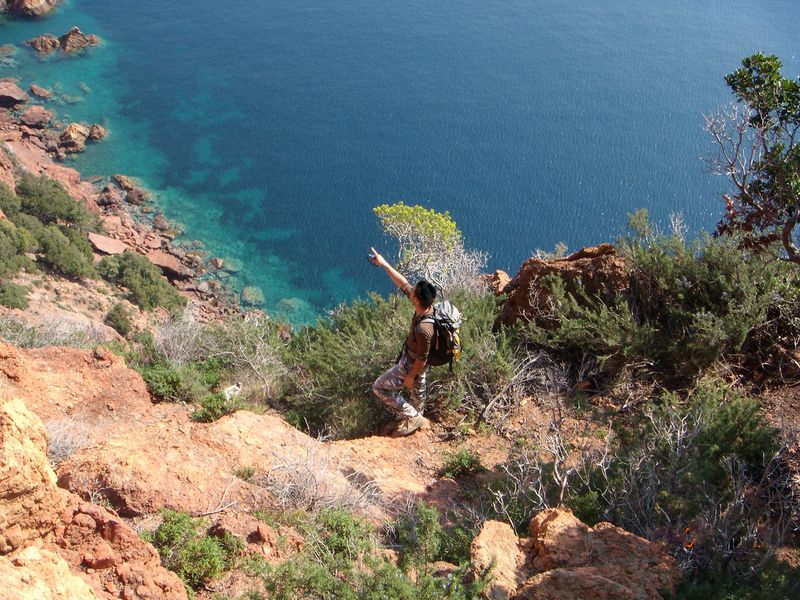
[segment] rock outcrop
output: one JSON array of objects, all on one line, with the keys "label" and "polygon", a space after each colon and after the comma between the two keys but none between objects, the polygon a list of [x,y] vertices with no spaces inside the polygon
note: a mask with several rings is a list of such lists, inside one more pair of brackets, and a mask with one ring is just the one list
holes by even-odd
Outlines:
[{"label": "rock outcrop", "polygon": [[564,598],[602,598],[608,600],[659,600],[664,592],[672,593],[681,577],[675,560],[655,544],[608,523],[601,523],[592,528],[581,522],[567,509],[548,509],[536,515],[529,526],[531,538],[520,542],[506,525],[488,521],[472,544],[471,555],[478,573],[494,561],[495,565],[494,577],[486,592],[486,597],[495,600],[558,600]]},{"label": "rock outcrop", "polygon": [[50,12],[59,4],[59,0],[7,0],[3,3],[0,3],[0,7],[5,3],[7,11],[13,14],[21,16],[34,17],[44,16]]},{"label": "rock outcrop", "polygon": [[39,55],[46,56],[52,54],[60,49],[60,43],[58,38],[50,34],[42,34],[26,42],[26,44],[36,51]]},{"label": "rock outcrop", "polygon": [[20,120],[26,126],[34,128],[43,128],[49,123],[52,118],[52,113],[40,106],[34,105],[29,108],[21,115]]},{"label": "rock outcrop", "polygon": [[43,56],[47,56],[59,50],[64,54],[71,54],[83,51],[90,47],[98,45],[100,42],[99,38],[93,34],[86,35],[77,27],[72,27],[69,31],[60,37],[56,37],[51,34],[43,34],[25,42],[38,53]]},{"label": "rock outcrop", "polygon": [[61,135],[59,144],[67,153],[78,153],[84,151],[86,141],[89,136],[89,129],[86,127],[77,123],[71,123],[64,131]]},{"label": "rock outcrop", "polygon": [[31,84],[29,89],[31,93],[38,98],[46,100],[52,98],[52,92],[49,90],[35,84]]},{"label": "rock outcrop", "polygon": [[[0,400],[0,481],[4,482],[0,496],[0,584],[3,595],[14,591],[10,598],[38,600],[47,599],[79,600],[120,598],[127,600],[186,600],[184,585],[174,574],[161,567],[158,553],[122,520],[101,507],[84,502],[76,496],[56,487],[54,474],[47,459],[47,439],[41,420],[30,412],[21,399]],[[3,373],[20,381],[26,375],[6,362]]]},{"label": "rock outcrop", "polygon": [[546,306],[550,295],[546,287],[541,284],[543,277],[550,275],[558,275],[564,281],[567,291],[576,292],[578,287],[590,297],[597,297],[607,302],[613,302],[617,295],[624,292],[628,287],[625,261],[611,244],[602,244],[598,246],[583,249],[565,258],[543,259],[532,257],[525,261],[517,275],[503,289],[509,295],[502,307],[501,313],[497,320],[497,324],[510,325],[520,319],[528,320],[535,319],[540,326],[548,327],[553,325],[541,307]]}]

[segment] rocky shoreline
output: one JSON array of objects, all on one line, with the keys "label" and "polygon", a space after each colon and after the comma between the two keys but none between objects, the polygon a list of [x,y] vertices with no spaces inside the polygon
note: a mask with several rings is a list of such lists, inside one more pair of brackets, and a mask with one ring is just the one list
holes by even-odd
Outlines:
[{"label": "rocky shoreline", "polygon": [[[222,283],[239,269],[237,264],[206,255],[200,241],[174,242],[181,230],[169,221],[153,206],[152,195],[133,178],[120,174],[110,174],[86,179],[75,169],[63,164],[70,155],[84,151],[87,145],[104,139],[109,133],[97,123],[68,123],[57,120],[57,114],[45,107],[55,99],[52,91],[40,86],[34,81],[21,81],[7,78],[0,81],[0,180],[13,190],[15,186],[15,171],[44,175],[61,183],[70,195],[98,217],[102,231],[88,234],[88,239],[94,250],[96,263],[104,256],[133,252],[143,255],[156,265],[177,290],[189,300],[191,309],[200,321],[214,320],[239,311],[238,295]],[[26,44],[39,53],[43,38],[56,40],[53,51],[60,49],[64,53],[82,51],[97,43],[97,38],[74,28],[60,38],[52,36],[39,36]],[[5,52],[19,51],[15,46],[9,46]]]}]

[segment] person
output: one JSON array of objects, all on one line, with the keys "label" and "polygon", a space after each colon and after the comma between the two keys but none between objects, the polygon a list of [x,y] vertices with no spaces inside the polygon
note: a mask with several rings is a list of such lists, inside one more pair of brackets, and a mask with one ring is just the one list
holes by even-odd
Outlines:
[{"label": "person", "polygon": [[[426,397],[427,361],[434,330],[432,318],[433,308],[437,293],[435,287],[426,280],[421,280],[413,287],[403,275],[396,270],[375,249],[371,248],[370,260],[374,265],[382,267],[392,281],[411,301],[415,309],[410,328],[398,363],[382,374],[374,383],[372,388],[374,393],[397,418],[390,426],[391,433],[396,436],[410,435],[422,427],[426,421],[423,415]],[[404,388],[409,390],[410,401],[405,399],[402,393]]]}]

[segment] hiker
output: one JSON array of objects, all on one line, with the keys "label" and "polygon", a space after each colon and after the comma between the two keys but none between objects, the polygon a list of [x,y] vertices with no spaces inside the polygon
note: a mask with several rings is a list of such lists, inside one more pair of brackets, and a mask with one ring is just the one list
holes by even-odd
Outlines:
[{"label": "hiker", "polygon": [[[426,280],[421,280],[413,287],[404,276],[392,267],[375,249],[371,247],[370,262],[375,265],[383,267],[392,281],[411,301],[414,306],[415,311],[399,362],[384,373],[375,381],[372,388],[374,393],[397,417],[392,427],[394,436],[408,436],[422,427],[426,420],[422,417],[426,398],[426,382],[427,362],[434,331],[434,325],[431,319],[437,292],[435,287]],[[409,390],[410,401],[406,401],[402,394],[403,387]]]}]

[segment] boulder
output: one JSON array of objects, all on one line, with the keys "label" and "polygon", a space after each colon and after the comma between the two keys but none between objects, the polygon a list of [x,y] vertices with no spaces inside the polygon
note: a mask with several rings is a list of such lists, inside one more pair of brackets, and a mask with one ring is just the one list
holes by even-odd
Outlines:
[{"label": "boulder", "polygon": [[37,97],[41,99],[50,99],[52,96],[52,92],[49,90],[35,84],[31,84],[29,89],[32,94]]},{"label": "boulder", "polygon": [[84,151],[86,141],[89,135],[89,131],[85,126],[75,123],[71,123],[60,136],[60,147],[69,153],[78,153]]},{"label": "boulder", "polygon": [[169,279],[190,279],[192,274],[181,262],[176,256],[162,250],[153,250],[145,255],[151,262],[160,268]]},{"label": "boulder", "polygon": [[88,237],[89,241],[98,252],[109,255],[117,255],[122,254],[129,249],[126,243],[119,240],[98,234],[89,232]]},{"label": "boulder", "polygon": [[108,136],[108,131],[103,127],[97,124],[93,124],[89,129],[88,138],[93,141],[98,141],[103,139]]},{"label": "boulder", "polygon": [[146,203],[149,199],[149,193],[145,190],[139,187],[135,187],[132,189],[128,190],[125,199],[128,203],[137,205]]},{"label": "boulder", "polygon": [[21,88],[12,81],[5,80],[0,82],[0,107],[13,108],[28,101],[29,97]]},{"label": "boulder", "polygon": [[499,296],[503,294],[505,290],[505,287],[511,280],[510,276],[503,270],[496,270],[492,275],[487,274],[482,276],[482,280],[493,294]]},{"label": "boulder", "polygon": [[120,206],[123,200],[123,195],[117,186],[106,185],[103,189],[97,201],[98,205],[103,207],[110,206]]},{"label": "boulder", "polygon": [[170,225],[166,218],[160,213],[154,217],[153,223],[153,227],[157,230],[161,231],[170,229]]},{"label": "boulder", "polygon": [[0,587],[5,598],[17,600],[96,600],[100,598],[81,577],[70,572],[69,566],[62,557],[52,551],[29,546],[6,557],[0,557]]},{"label": "boulder", "polygon": [[137,185],[136,181],[132,178],[124,175],[118,174],[113,174],[112,178],[122,190],[129,191],[135,189]]},{"label": "boulder", "polygon": [[519,547],[519,541],[513,530],[508,524],[490,520],[485,522],[478,535],[473,541],[470,547],[470,555],[474,571],[479,574],[485,572],[492,566],[492,578],[484,593],[485,597],[490,600],[508,600],[515,592],[518,586],[518,573],[524,556]]},{"label": "boulder", "polygon": [[547,305],[550,296],[545,286],[540,283],[543,277],[550,275],[558,275],[564,282],[568,292],[577,292],[579,288],[590,298],[598,297],[605,302],[613,302],[619,294],[624,293],[628,287],[628,279],[626,263],[612,244],[602,244],[598,246],[583,249],[565,258],[549,259],[531,258],[525,261],[516,277],[503,288],[508,295],[495,325],[511,325],[519,319],[528,320],[534,319],[541,327],[552,327],[557,326],[540,307]]},{"label": "boulder", "polygon": [[52,118],[52,113],[40,106],[34,105],[29,108],[21,115],[20,120],[26,126],[34,128],[43,128],[49,123]]},{"label": "boulder", "polygon": [[33,17],[43,16],[50,12],[59,4],[59,0],[6,0],[7,10],[13,14],[22,16]]},{"label": "boulder", "polygon": [[91,35],[86,35],[77,27],[72,27],[69,32],[63,35],[59,39],[59,44],[62,51],[67,54],[84,50],[99,43],[97,36]]},{"label": "boulder", "polygon": [[47,437],[41,421],[27,409],[22,400],[15,398],[0,402],[0,491],[0,556],[42,539],[54,529],[59,513],[64,509],[64,500],[56,486],[56,478],[47,459]]},{"label": "boulder", "polygon": [[50,55],[60,49],[60,43],[58,38],[50,34],[43,34],[25,42],[29,46],[42,56]]}]

